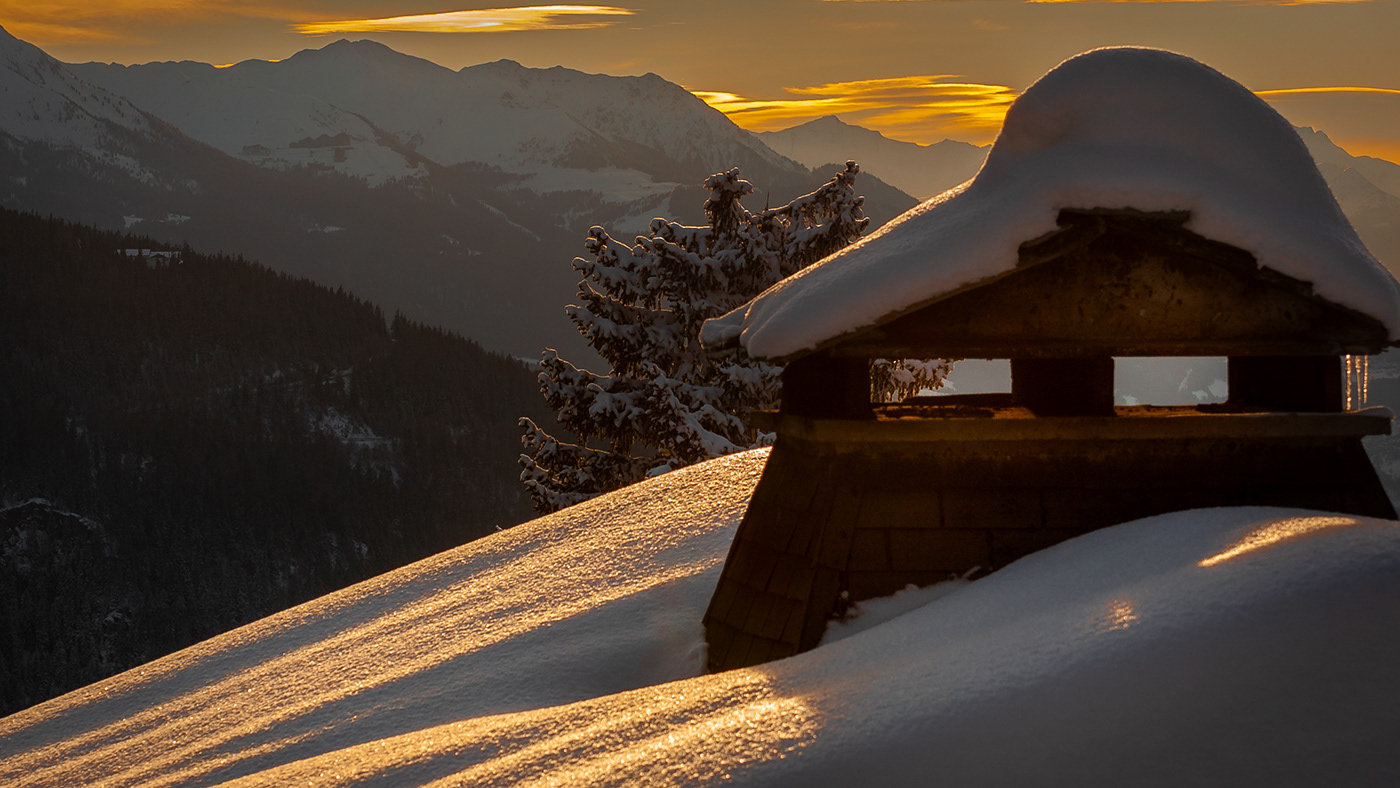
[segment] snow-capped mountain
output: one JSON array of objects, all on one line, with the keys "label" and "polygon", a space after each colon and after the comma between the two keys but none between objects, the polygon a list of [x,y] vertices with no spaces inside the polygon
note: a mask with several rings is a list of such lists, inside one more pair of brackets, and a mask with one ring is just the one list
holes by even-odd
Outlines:
[{"label": "snow-capped mountain", "polygon": [[1400,165],[1370,156],[1353,156],[1331,141],[1325,133],[1308,127],[1295,127],[1308,148],[1342,209],[1372,253],[1395,274],[1400,277]]},{"label": "snow-capped mountain", "polygon": [[0,28],[0,95],[5,96],[0,108],[0,133],[12,137],[11,150],[20,142],[39,142],[80,152],[86,158],[99,164],[120,167],[138,179],[149,180],[155,177],[129,154],[133,136],[152,136],[160,125],[130,102],[86,81],[33,45],[15,38]]},{"label": "snow-capped mountain", "polygon": [[1393,196],[1400,197],[1400,165],[1386,160],[1370,156],[1354,156],[1336,144],[1322,131],[1307,127],[1295,127],[1314,158],[1320,165],[1329,164],[1343,170],[1354,170],[1375,186]]},{"label": "snow-capped mountain", "polygon": [[357,115],[315,97],[284,92],[259,83],[259,66],[271,66],[258,60],[223,70],[208,64],[187,61],[128,68],[95,64],[74,65],[69,68],[104,84],[161,117],[175,118],[172,122],[185,133],[230,155],[255,164],[275,166],[320,166],[380,184],[391,179],[423,175],[423,163],[395,141],[392,135]]},{"label": "snow-capped mountain", "polygon": [[22,139],[43,139],[58,144],[68,144],[94,148],[101,144],[103,134],[112,125],[135,131],[149,131],[150,123],[143,112],[129,102],[79,78],[66,67],[34,46],[11,36],[0,28],[0,89],[5,95],[4,107],[0,111],[0,129]]},{"label": "snow-capped mountain", "polygon": [[524,176],[522,185],[540,193],[590,189],[617,203],[668,195],[677,185],[695,183],[720,167],[770,168],[805,177],[806,169],[774,153],[683,89],[651,73],[637,78],[591,75],[560,67],[540,71],[504,60],[454,71],[373,42],[341,40],[318,50],[305,50],[281,62],[248,61],[221,69],[201,63],[157,63],[129,67],[91,63],[71,67],[80,75],[132,100],[195,138],[258,165],[284,166],[314,163],[376,183],[423,175],[425,166],[479,163]]},{"label": "snow-capped mountain", "polygon": [[925,145],[890,139],[877,131],[845,123],[834,116],[826,116],[785,130],[757,133],[757,137],[778,152],[810,167],[853,159],[861,163],[863,169],[919,199],[926,199],[960,184],[975,175],[987,153],[988,148],[952,140]]},{"label": "snow-capped mountain", "polygon": [[[491,186],[458,176],[443,189],[369,188],[365,183],[310,169],[257,167],[194,139],[134,103],[88,81],[42,51],[0,30],[0,84],[8,98],[0,109],[0,206],[39,212],[115,230],[133,230],[159,242],[246,255],[273,268],[334,287],[342,286],[393,311],[473,337],[491,348],[527,356],[548,343],[567,345],[574,332],[561,311],[575,284],[562,248],[551,257],[536,253],[539,246],[562,247],[566,237],[514,199],[490,205]],[[369,125],[321,105],[322,115],[360,132]],[[335,130],[336,126],[305,126],[311,137]],[[553,261],[564,276],[548,274]]]},{"label": "snow-capped mountain", "polygon": [[[594,357],[563,311],[575,295],[578,276],[571,266],[590,225],[603,225],[619,239],[644,230],[653,216],[703,223],[704,177],[735,166],[775,205],[810,191],[832,176],[781,157],[684,90],[654,75],[618,78],[556,68],[537,71],[505,60],[455,72],[370,42],[340,42],[278,62],[250,61],[226,68],[187,62],[128,67],[100,64],[66,65],[0,31],[4,84],[24,101],[0,109],[0,206],[37,211],[110,229],[130,228],[165,242],[245,255],[281,271],[346,288],[392,312],[463,334],[494,350],[531,358],[548,346],[586,365]],[[865,211],[877,225],[913,206],[914,198],[864,176]]]}]

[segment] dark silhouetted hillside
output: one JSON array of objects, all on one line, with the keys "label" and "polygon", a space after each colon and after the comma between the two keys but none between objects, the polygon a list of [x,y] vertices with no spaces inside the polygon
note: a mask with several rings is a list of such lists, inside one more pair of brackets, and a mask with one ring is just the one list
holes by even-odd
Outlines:
[{"label": "dark silhouetted hillside", "polygon": [[115,673],[262,616],[523,520],[531,510],[518,478],[518,417],[547,418],[531,368],[456,336],[396,317],[389,326],[377,306],[241,260],[177,249],[177,258],[131,256],[118,250],[162,249],[156,241],[0,210],[0,633],[1,715]]}]

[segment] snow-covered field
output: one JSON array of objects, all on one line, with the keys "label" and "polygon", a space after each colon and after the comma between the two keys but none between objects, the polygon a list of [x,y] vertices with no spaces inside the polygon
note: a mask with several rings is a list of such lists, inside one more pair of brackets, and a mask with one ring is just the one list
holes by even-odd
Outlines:
[{"label": "snow-covered field", "polygon": [[503,532],[240,629],[117,677],[0,720],[0,785],[330,785],[649,785],[728,783],[743,785],[1394,785],[1400,776],[1393,743],[1400,734],[1400,523],[1271,508],[1188,511],[1113,527],[1033,555],[983,579],[866,605],[877,624],[845,625],[813,652],[751,669],[701,676],[702,614],[731,538],[767,456],[760,450],[681,470]]}]

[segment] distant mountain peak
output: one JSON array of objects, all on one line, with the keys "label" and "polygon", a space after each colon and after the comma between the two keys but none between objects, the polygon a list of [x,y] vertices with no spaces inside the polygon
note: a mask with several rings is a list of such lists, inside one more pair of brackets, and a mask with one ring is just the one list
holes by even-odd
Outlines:
[{"label": "distant mountain peak", "polygon": [[[397,56],[403,54],[377,41],[370,39],[363,39],[353,40],[342,38],[321,47],[319,51],[346,51],[352,50],[359,53],[392,53]],[[305,51],[318,51],[310,49]]]},{"label": "distant mountain peak", "polygon": [[16,62],[16,56],[23,57],[27,62],[48,57],[40,48],[16,37],[0,26],[0,57],[11,62]]},{"label": "distant mountain peak", "polygon": [[927,145],[893,139],[876,130],[844,122],[835,115],[826,115],[780,131],[760,133],[756,135],[774,150],[809,167],[854,160],[861,164],[863,170],[920,199],[932,196],[965,181],[977,172],[985,156],[985,150],[969,143],[947,140]]},{"label": "distant mountain peak", "polygon": [[377,41],[368,39],[352,40],[341,38],[322,47],[301,50],[285,60],[272,65],[283,68],[293,65],[358,63],[388,66],[400,69],[414,69],[424,72],[451,73],[451,70],[428,60],[397,51]]},{"label": "distant mountain peak", "polygon": [[114,127],[146,133],[151,125],[143,112],[129,102],[91,84],[77,76],[67,67],[34,45],[19,39],[0,27],[0,92],[4,93],[6,111],[0,119],[0,131],[24,140],[41,140],[58,147],[82,149],[90,155],[100,155],[115,162],[122,154],[111,144],[110,133]]}]

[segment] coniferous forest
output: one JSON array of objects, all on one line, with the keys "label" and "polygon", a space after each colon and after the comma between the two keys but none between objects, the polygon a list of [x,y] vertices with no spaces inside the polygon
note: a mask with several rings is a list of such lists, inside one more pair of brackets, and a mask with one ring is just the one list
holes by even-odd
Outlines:
[{"label": "coniferous forest", "polygon": [[384,314],[370,303],[236,259],[180,249],[172,257],[132,256],[118,250],[162,248],[155,241],[0,210],[0,668],[1,716],[327,592],[529,518],[530,498],[518,481],[519,416],[554,423],[538,394],[534,369],[451,334]]}]

